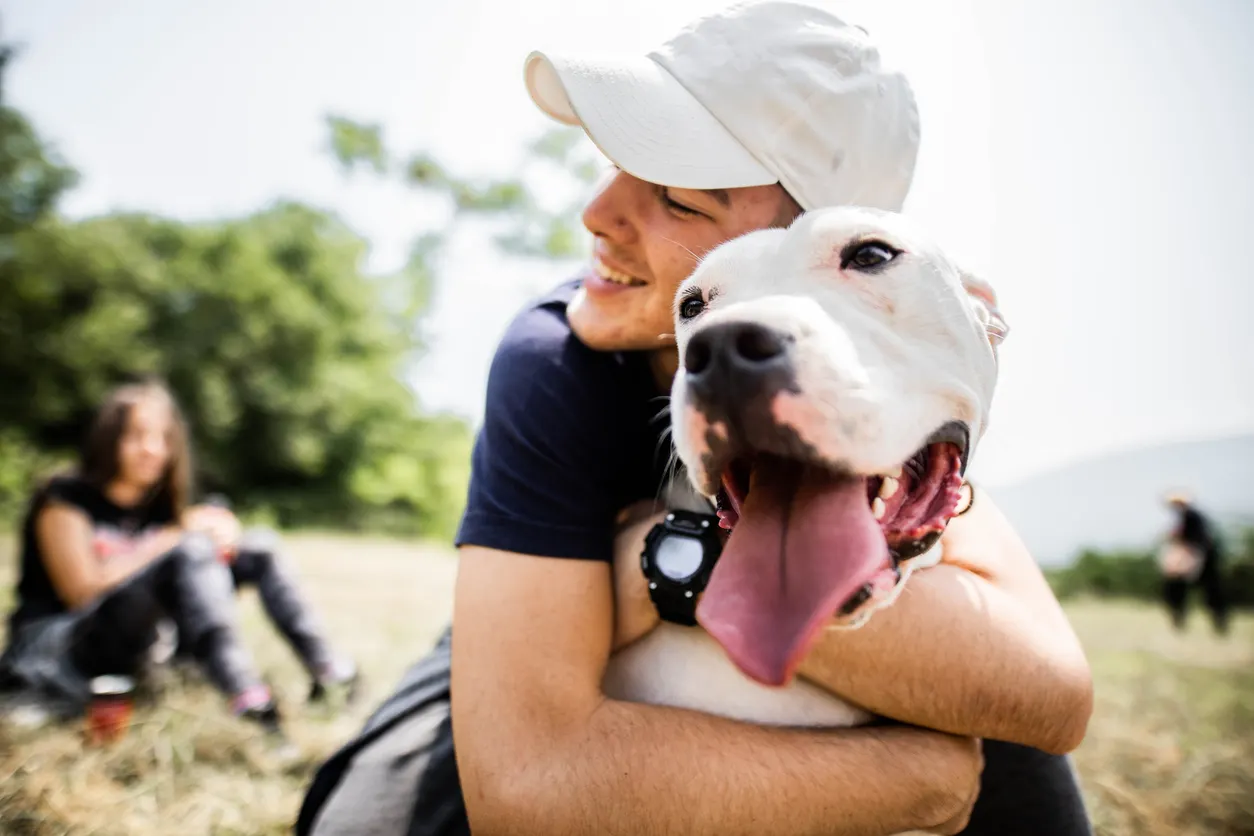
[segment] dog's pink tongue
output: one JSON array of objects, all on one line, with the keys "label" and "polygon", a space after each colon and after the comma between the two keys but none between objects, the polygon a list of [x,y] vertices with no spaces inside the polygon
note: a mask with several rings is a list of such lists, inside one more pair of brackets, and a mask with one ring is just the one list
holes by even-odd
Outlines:
[{"label": "dog's pink tongue", "polygon": [[884,534],[870,510],[863,478],[841,477],[781,459],[760,458],[738,521],[713,572],[697,610],[698,622],[716,639],[745,674],[767,685],[783,685],[789,680],[820,629],[889,559]]}]

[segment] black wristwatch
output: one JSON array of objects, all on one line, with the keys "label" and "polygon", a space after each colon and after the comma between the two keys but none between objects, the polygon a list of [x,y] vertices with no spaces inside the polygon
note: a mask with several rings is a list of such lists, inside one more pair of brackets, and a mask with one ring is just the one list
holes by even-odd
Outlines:
[{"label": "black wristwatch", "polygon": [[703,591],[722,549],[717,516],[676,510],[668,512],[666,518],[652,529],[647,536],[641,558],[641,568],[648,582],[650,595],[661,618],[666,621],[687,626],[696,626],[695,612],[697,596]]}]

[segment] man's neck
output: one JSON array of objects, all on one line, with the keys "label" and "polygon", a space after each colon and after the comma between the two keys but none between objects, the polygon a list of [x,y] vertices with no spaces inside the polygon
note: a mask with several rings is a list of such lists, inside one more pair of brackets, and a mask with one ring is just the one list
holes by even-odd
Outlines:
[{"label": "man's neck", "polygon": [[651,369],[660,390],[669,393],[679,365],[679,359],[677,351],[673,345],[666,348],[651,352],[649,359]]}]

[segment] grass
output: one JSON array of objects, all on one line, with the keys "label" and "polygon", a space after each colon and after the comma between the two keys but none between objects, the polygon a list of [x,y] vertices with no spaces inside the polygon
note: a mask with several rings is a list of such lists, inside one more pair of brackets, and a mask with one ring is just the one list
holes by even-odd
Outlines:
[{"label": "grass", "polygon": [[1090,602],[1068,606],[1069,617],[1085,644],[1096,680],[1096,707],[1089,733],[1075,757],[1098,833],[1133,836],[1248,836],[1254,833],[1254,619],[1247,615],[1237,620],[1232,635],[1223,641],[1213,638],[1197,612],[1186,635],[1177,635],[1168,629],[1165,613],[1148,606]]},{"label": "grass", "polygon": [[[201,684],[171,677],[155,705],[138,709],[130,737],[109,749],[87,747],[77,726],[32,732],[0,728],[0,835],[44,836],[48,834],[287,834],[315,766],[355,729],[447,622],[455,564],[447,550],[397,541],[302,535],[288,541],[304,585],[331,632],[362,663],[370,688],[359,707],[338,715],[311,710],[303,704],[307,683],[295,660],[265,622],[255,601],[247,594],[241,610],[249,643],[286,707],[298,755],[285,757],[227,714],[219,699]],[[1078,601],[1067,610],[1089,651],[1097,684],[1097,709],[1087,739],[1075,757],[1098,833],[1123,836],[1254,836],[1254,618],[1243,616],[1226,642],[1213,638],[1199,616],[1185,636],[1173,635],[1158,609],[1131,604]],[[0,608],[7,612],[13,548],[0,543]]]},{"label": "grass", "polygon": [[[366,692],[356,707],[337,715],[305,706],[309,679],[265,619],[254,593],[244,593],[240,609],[248,644],[286,710],[288,730],[299,753],[293,757],[267,744],[253,728],[230,717],[221,699],[204,684],[170,676],[155,706],[137,708],[131,735],[107,750],[85,746],[79,725],[35,732],[0,728],[0,832],[3,836],[61,834],[133,835],[260,834],[289,833],[305,787],[321,760],[352,735],[407,668],[432,643],[449,618],[455,561],[447,550],[397,541],[327,536],[290,537],[288,544],[305,590],[336,643],[359,661],[366,678]],[[0,598],[12,588],[11,547],[0,544]],[[8,612],[10,602],[0,599],[0,611]]]}]

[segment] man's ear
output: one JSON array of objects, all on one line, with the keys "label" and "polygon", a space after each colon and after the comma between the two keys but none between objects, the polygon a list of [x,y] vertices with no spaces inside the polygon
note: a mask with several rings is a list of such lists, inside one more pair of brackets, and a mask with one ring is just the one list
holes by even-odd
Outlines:
[{"label": "man's ear", "polygon": [[995,350],[1009,334],[1009,327],[999,309],[995,291],[988,282],[970,272],[960,269],[960,278],[968,296],[969,302],[978,319],[985,328],[990,343]]}]

